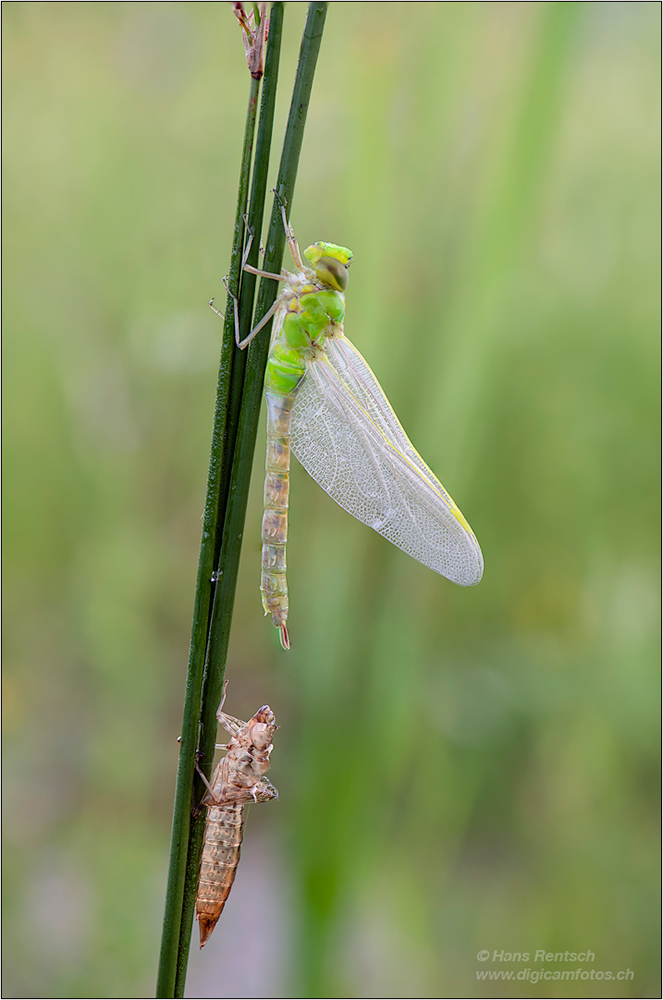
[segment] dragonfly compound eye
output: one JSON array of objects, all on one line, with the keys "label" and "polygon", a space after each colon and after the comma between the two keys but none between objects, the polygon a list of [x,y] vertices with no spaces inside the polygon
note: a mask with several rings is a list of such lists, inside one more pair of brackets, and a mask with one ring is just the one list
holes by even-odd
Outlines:
[{"label": "dragonfly compound eye", "polygon": [[332,257],[322,257],[315,263],[314,268],[317,275],[323,281],[339,291],[343,291],[347,288],[349,276],[347,267],[338,260]]}]

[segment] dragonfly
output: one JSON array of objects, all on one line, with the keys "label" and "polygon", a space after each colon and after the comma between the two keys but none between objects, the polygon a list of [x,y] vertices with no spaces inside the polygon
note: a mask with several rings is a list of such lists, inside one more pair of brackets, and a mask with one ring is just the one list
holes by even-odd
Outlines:
[{"label": "dragonfly", "polygon": [[195,907],[199,925],[200,949],[205,945],[220,917],[233,884],[239,862],[243,833],[244,806],[248,804],[278,799],[278,792],[264,776],[270,765],[273,735],[277,727],[274,714],[268,705],[263,705],[247,723],[223,712],[225,692],[216,717],[231,735],[231,739],[223,749],[227,750],[226,756],[217,764],[210,784],[199,769],[207,790],[201,804],[208,807]]},{"label": "dragonfly", "polygon": [[456,584],[467,587],[478,584],[484,571],[481,548],[466,518],[410,441],[368,363],[344,334],[345,296],[353,253],[347,248],[323,241],[312,244],[302,254],[281,202],[281,213],[295,272],[270,273],[247,264],[250,235],[242,269],[283,283],[283,288],[268,313],[243,341],[236,318],[235,331],[237,346],[243,350],[270,319],[274,318],[264,385],[267,414],[267,448],[265,468],[261,587],[263,608],[279,631],[282,648],[291,648],[287,625],[289,605],[286,571],[290,457],[291,450],[309,475],[345,510],[423,564]]}]

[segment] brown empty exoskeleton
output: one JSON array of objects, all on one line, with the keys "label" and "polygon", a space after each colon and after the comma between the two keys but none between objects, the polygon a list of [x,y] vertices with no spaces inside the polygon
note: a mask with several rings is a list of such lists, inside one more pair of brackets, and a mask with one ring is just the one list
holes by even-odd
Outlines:
[{"label": "brown empty exoskeleton", "polygon": [[264,776],[269,767],[273,736],[276,729],[275,716],[266,704],[246,723],[222,712],[223,700],[216,716],[231,736],[226,755],[217,765],[207,792],[202,801],[208,809],[196,902],[196,911],[199,924],[201,949],[209,938],[221,914],[234,880],[241,850],[243,811],[244,805],[278,798],[277,790]]}]

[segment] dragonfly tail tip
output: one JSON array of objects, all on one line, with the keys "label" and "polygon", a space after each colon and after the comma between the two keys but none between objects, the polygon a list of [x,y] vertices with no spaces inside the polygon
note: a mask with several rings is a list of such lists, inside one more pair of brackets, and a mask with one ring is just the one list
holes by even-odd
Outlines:
[{"label": "dragonfly tail tip", "polygon": [[290,650],[290,643],[288,631],[285,623],[281,623],[279,626],[280,637],[281,645],[284,650]]},{"label": "dragonfly tail tip", "polygon": [[202,949],[211,935],[218,921],[219,917],[208,917],[207,915],[198,915],[200,938],[200,948]]}]

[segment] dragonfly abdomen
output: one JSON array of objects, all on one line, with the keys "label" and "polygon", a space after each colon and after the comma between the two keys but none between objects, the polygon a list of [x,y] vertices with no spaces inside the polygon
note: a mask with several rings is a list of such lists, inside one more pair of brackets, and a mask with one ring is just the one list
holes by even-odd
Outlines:
[{"label": "dragonfly abdomen", "polygon": [[200,931],[201,948],[210,936],[220,916],[231,889],[239,862],[242,839],[242,823],[243,803],[231,803],[226,805],[210,807],[207,818],[196,905]]},{"label": "dragonfly abdomen", "polygon": [[271,614],[274,625],[280,629],[282,646],[289,648],[286,624],[288,613],[288,594],[286,573],[287,516],[289,497],[290,440],[290,416],[294,399],[293,395],[281,395],[266,391],[267,413],[267,439],[266,474],[264,492],[264,510],[262,526],[262,558],[261,589],[263,606],[266,614]]}]

